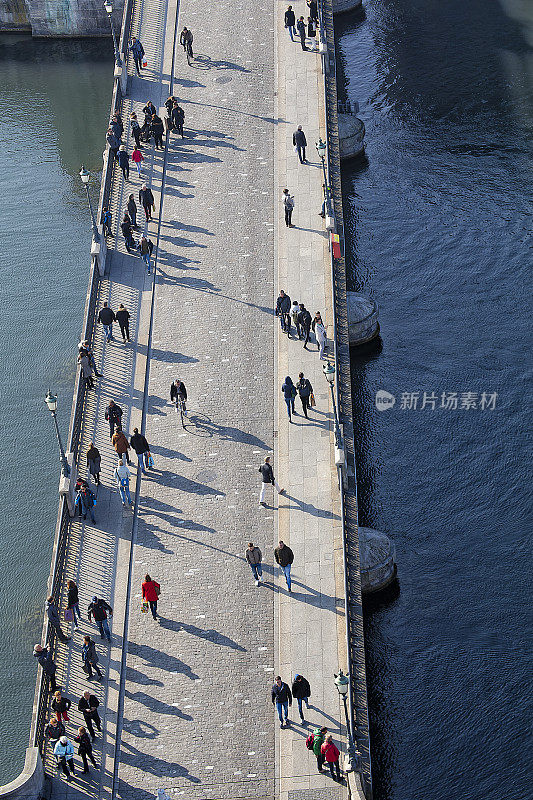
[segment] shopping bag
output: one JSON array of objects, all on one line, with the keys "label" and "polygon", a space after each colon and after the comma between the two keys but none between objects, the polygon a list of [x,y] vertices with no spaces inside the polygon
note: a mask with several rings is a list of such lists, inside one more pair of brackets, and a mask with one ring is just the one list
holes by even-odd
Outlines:
[{"label": "shopping bag", "polygon": [[65,610],[64,614],[64,618],[66,622],[73,622],[74,620],[74,615],[73,610],[69,608]]},{"label": "shopping bag", "polygon": [[311,393],[310,398],[310,405],[311,407],[315,407],[316,403],[314,393]]},{"label": "shopping bag", "polygon": [[147,60],[145,59],[144,58],[142,64],[143,68],[146,68],[147,66]]},{"label": "shopping bag", "polygon": [[148,613],[149,611],[149,605],[148,601],[143,601],[141,608],[141,613]]},{"label": "shopping bag", "polygon": [[148,466],[149,468],[153,468],[154,466],[154,462],[151,453],[148,453]]}]

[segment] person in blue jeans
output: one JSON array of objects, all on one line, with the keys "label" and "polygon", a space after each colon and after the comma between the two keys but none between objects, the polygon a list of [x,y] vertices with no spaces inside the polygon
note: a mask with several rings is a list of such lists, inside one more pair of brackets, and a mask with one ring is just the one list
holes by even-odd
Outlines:
[{"label": "person in blue jeans", "polygon": [[130,444],[132,448],[136,453],[138,458],[139,467],[144,475],[146,471],[149,467],[149,461],[150,449],[147,440],[143,435],[139,433],[138,428],[134,428],[134,432],[130,440]]},{"label": "person in blue jeans", "polygon": [[290,376],[286,376],[285,380],[281,388],[285,401],[289,418],[289,422],[292,422],[291,413],[296,414],[294,405],[295,403],[295,398],[297,394],[296,388],[294,385]]},{"label": "person in blue jeans", "polygon": [[288,29],[291,41],[294,41],[294,37],[296,36],[296,30],[295,26],[296,22],[295,14],[290,4],[285,12],[284,19],[284,26]]},{"label": "person in blue jeans", "polygon": [[294,554],[290,547],[286,546],[283,541],[280,540],[277,548],[275,548],[274,553],[275,559],[283,573],[285,577],[289,594],[291,591],[291,568],[294,558]]},{"label": "person in blue jeans", "polygon": [[126,465],[124,465],[123,460],[119,458],[118,464],[114,472],[115,477],[123,505],[126,505],[126,500],[131,506],[132,501],[129,489],[129,481],[130,471]]},{"label": "person in blue jeans", "polygon": [[90,622],[92,616],[99,630],[102,639],[107,638],[108,641],[111,641],[111,635],[107,617],[113,615],[113,609],[105,601],[94,596],[88,608],[88,618]]},{"label": "person in blue jeans", "polygon": [[251,542],[249,542],[246,552],[246,559],[250,566],[255,579],[256,586],[259,586],[260,582],[262,582],[262,554],[260,548],[256,546]]},{"label": "person in blue jeans", "polygon": [[304,676],[296,674],[292,686],[292,697],[297,699],[298,706],[301,722],[304,723],[305,721],[303,710],[303,702],[305,702],[306,708],[309,708],[308,697],[309,699],[311,693],[310,684]]},{"label": "person in blue jeans", "polygon": [[105,335],[108,342],[113,339],[112,331],[112,327],[113,323],[116,319],[113,310],[109,307],[107,302],[104,302],[102,308],[99,313],[98,317],[98,321],[102,324]]},{"label": "person in blue jeans", "polygon": [[284,728],[284,721],[287,726],[291,725],[288,716],[288,710],[292,703],[292,696],[290,688],[286,683],[282,681],[281,677],[277,676],[271,692],[272,704],[276,706],[280,723],[280,728]]}]

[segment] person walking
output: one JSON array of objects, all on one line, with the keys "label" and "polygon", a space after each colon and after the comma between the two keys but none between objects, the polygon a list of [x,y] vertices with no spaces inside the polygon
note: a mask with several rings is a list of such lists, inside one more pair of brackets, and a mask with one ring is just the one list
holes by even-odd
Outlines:
[{"label": "person walking", "polygon": [[307,349],[311,328],[312,320],[310,312],[306,309],[304,304],[300,302],[300,312],[298,316],[298,319],[301,327],[304,340],[304,349]]},{"label": "person walking", "polygon": [[129,181],[129,163],[130,159],[125,145],[120,145],[117,157],[118,162],[119,166],[122,170],[124,179],[125,181]]},{"label": "person walking", "polygon": [[327,330],[322,320],[320,312],[316,312],[315,316],[312,322],[312,329],[315,335],[320,356],[320,359],[323,359],[327,344]]},{"label": "person walking", "polygon": [[108,128],[106,136],[106,141],[109,147],[109,149],[112,155],[113,159],[117,158],[118,151],[120,146],[120,140],[113,131],[112,128]]},{"label": "person walking", "polygon": [[97,377],[102,377],[102,373],[98,372],[94,355],[92,351],[89,346],[89,343],[86,339],[78,344],[78,348],[79,354],[83,355],[87,355],[92,369],[92,373]]},{"label": "person walking", "polygon": [[187,391],[184,383],[180,379],[176,379],[171,385],[170,390],[170,400],[175,403],[176,413],[179,409],[179,400],[181,400],[183,407],[183,412],[186,417],[187,415],[186,403],[187,399]]},{"label": "person walking", "polygon": [[294,207],[294,197],[290,195],[289,191],[287,188],[283,190],[283,195],[282,199],[284,208],[285,219],[285,223],[287,227],[295,227],[292,223],[292,214]]},{"label": "person walking", "polygon": [[87,680],[92,680],[93,676],[93,668],[99,678],[103,677],[102,673],[97,665],[99,660],[95,643],[88,634],[83,637],[83,644],[81,654],[82,663],[84,671],[87,675]]},{"label": "person walking", "polygon": [[128,253],[135,248],[135,243],[133,237],[133,231],[132,224],[130,219],[129,214],[125,213],[121,225],[121,229],[125,242],[126,249]]},{"label": "person walking", "polygon": [[292,423],[292,419],[291,412],[296,415],[295,408],[295,399],[297,392],[292,380],[290,376],[286,376],[285,380],[281,388],[282,393],[284,397],[287,408],[289,422]]},{"label": "person walking", "polygon": [[133,434],[130,439],[130,446],[136,453],[138,458],[139,468],[144,475],[149,467],[148,459],[149,461],[150,449],[147,440],[144,435],[140,434],[138,428],[134,428]]},{"label": "person walking", "polygon": [[139,191],[139,201],[145,211],[145,215],[147,220],[152,220],[152,209],[155,214],[155,203],[153,195],[151,189],[148,188],[146,183],[144,183]]},{"label": "person walking", "polygon": [[93,750],[91,741],[85,727],[82,726],[78,728],[78,734],[73,740],[78,743],[78,754],[81,756],[84,767],[82,771],[84,773],[89,773],[88,758],[96,769],[97,765],[93,755]]},{"label": "person walking", "polygon": [[145,264],[147,269],[147,274],[151,274],[151,258],[153,250],[153,242],[143,234],[140,239],[137,248],[139,250],[141,257]]},{"label": "person walking", "polygon": [[131,43],[129,49],[133,56],[136,70],[139,77],[141,76],[141,71],[143,67],[143,59],[145,52],[142,44],[138,38],[132,36]]},{"label": "person walking", "polygon": [[264,463],[260,466],[258,470],[261,474],[262,480],[261,488],[259,498],[259,502],[261,505],[265,505],[264,499],[265,501],[266,488],[269,484],[273,485],[278,494],[282,494],[285,490],[281,488],[275,479],[269,456],[264,458]]},{"label": "person walking", "polygon": [[144,581],[142,584],[142,596],[143,600],[148,602],[153,619],[157,621],[157,605],[160,594],[160,586],[157,582],[153,580],[149,574],[146,574]]},{"label": "person walking", "polygon": [[43,647],[39,644],[35,644],[33,652],[33,656],[37,659],[39,665],[48,677],[50,684],[50,688],[53,694],[58,690],[56,679],[57,666],[54,661],[51,653],[47,647]]},{"label": "person walking", "polygon": [[279,566],[285,577],[289,594],[291,591],[291,568],[294,558],[293,552],[281,539],[274,551],[274,555],[276,562]]},{"label": "person walking", "polygon": [[99,450],[95,446],[93,442],[90,442],[86,455],[87,466],[89,473],[93,478],[96,485],[100,485],[101,460],[101,456]]},{"label": "person walking", "polygon": [[290,323],[291,301],[290,297],[281,289],[276,302],[276,306],[275,315],[281,318],[281,327],[282,331],[290,335],[290,329],[291,325]]},{"label": "person walking", "polygon": [[272,688],[271,693],[272,704],[276,707],[280,723],[280,728],[284,728],[284,723],[288,726],[290,725],[290,721],[288,715],[289,706],[292,706],[292,696],[291,691],[287,683],[283,682],[280,676],[278,675]]},{"label": "person walking", "polygon": [[123,463],[122,459],[120,459],[117,466],[114,471],[114,475],[118,486],[123,506],[125,506],[127,501],[129,505],[134,505],[130,494],[129,485],[129,478],[131,473],[127,466]]},{"label": "person walking", "polygon": [[308,700],[311,694],[310,684],[306,678],[300,674],[296,674],[292,686],[292,695],[297,700],[299,713],[302,724],[305,723],[303,708],[303,704],[305,701],[306,708],[309,708]]},{"label": "person walking", "polygon": [[109,126],[120,141],[124,131],[124,127],[121,116],[119,112],[115,112],[110,119]]},{"label": "person walking", "polygon": [[254,545],[253,542],[249,542],[245,555],[246,559],[250,566],[255,580],[255,585],[259,586],[262,581],[262,554],[260,548]]},{"label": "person walking", "polygon": [[310,407],[310,400],[313,389],[309,379],[305,378],[302,371],[299,375],[299,379],[296,388],[299,394],[302,405],[303,412],[306,419],[308,418],[308,411]]},{"label": "person walking", "polygon": [[80,509],[80,515],[85,521],[88,513],[93,524],[96,524],[94,512],[94,507],[96,504],[96,498],[86,482],[85,481],[77,486],[76,504],[78,504]]},{"label": "person walking", "polygon": [[57,721],[57,717],[53,716],[50,720],[45,730],[45,734],[49,739],[53,751],[55,745],[59,740],[60,738],[66,734],[66,729],[62,722]]},{"label": "person walking", "polygon": [[[300,163],[303,164],[306,162],[306,152],[307,140],[300,124],[297,129],[293,134],[293,144],[296,149]],[[305,24],[304,26],[304,32],[305,30]]]},{"label": "person walking", "polygon": [[74,750],[72,745],[64,734],[59,740],[54,747],[54,754],[57,761],[58,769],[61,769],[69,782],[71,775],[75,775],[74,760]]},{"label": "person walking", "polygon": [[135,141],[136,149],[140,150],[141,146],[140,142],[141,136],[141,127],[138,121],[137,116],[135,112],[130,112],[130,124],[132,133]]},{"label": "person walking", "polygon": [[321,750],[323,742],[324,743],[327,732],[327,727],[323,727],[321,728],[316,728],[313,732],[312,736],[313,736],[312,746],[313,752],[317,760],[317,766],[318,772],[322,772],[322,768],[324,761],[324,756]]},{"label": "person walking", "polygon": [[93,372],[92,365],[87,351],[83,350],[78,355],[78,362],[80,366],[81,372],[81,376],[85,383],[85,389],[94,389]]},{"label": "person walking", "polygon": [[164,149],[163,142],[162,138],[164,133],[164,127],[162,119],[157,114],[153,114],[150,126],[151,134],[153,135],[155,144],[155,149]]},{"label": "person walking", "polygon": [[183,127],[184,125],[185,113],[183,109],[175,99],[170,114],[174,128],[179,135],[184,139],[184,132]]},{"label": "person walking", "polygon": [[119,307],[115,315],[117,321],[120,327],[121,333],[123,338],[123,342],[125,343],[130,341],[129,324],[130,315],[128,311],[123,304],[119,304]]},{"label": "person walking", "polygon": [[295,14],[291,5],[290,4],[285,12],[284,19],[284,25],[288,30],[291,41],[294,41],[294,36],[296,36],[296,32],[295,25],[296,21]]},{"label": "person walking", "polygon": [[108,603],[94,595],[88,607],[88,618],[90,623],[92,615],[100,633],[101,639],[107,638],[108,641],[111,641],[111,635],[108,620],[108,612],[111,618],[113,614],[113,610]]},{"label": "person walking", "polygon": [[303,15],[298,19],[297,26],[298,33],[300,37],[301,47],[304,52],[308,49],[306,46],[306,35],[307,31]]},{"label": "person walking", "polygon": [[301,339],[301,326],[298,318],[300,311],[300,304],[295,300],[292,305],[291,311],[291,315],[292,321],[295,326],[298,338]]},{"label": "person walking", "polygon": [[121,420],[123,413],[121,408],[111,399],[108,405],[105,410],[105,420],[109,422],[110,432],[110,437],[112,440],[117,424],[121,429]]},{"label": "person walking", "polygon": [[[144,158],[137,144],[132,152],[131,159],[134,162],[138,172],[138,176],[140,177],[142,173],[142,169],[141,165]],[[133,195],[129,196],[132,197]]]},{"label": "person walking", "polygon": [[67,611],[70,611],[72,615],[72,620],[76,628],[78,628],[77,619],[81,620],[81,615],[79,607],[79,594],[77,584],[72,580],[68,580],[67,585],[68,592],[67,597]]},{"label": "person walking", "polygon": [[133,193],[131,193],[128,198],[126,210],[130,218],[133,229],[138,229],[137,220],[137,216],[138,208],[135,202],[135,197]]},{"label": "person walking", "polygon": [[191,31],[184,27],[180,35],[180,41],[187,56],[187,61],[190,66],[190,59],[194,58],[193,53],[192,45],[193,41],[193,35]]},{"label": "person walking", "polygon": [[147,144],[150,141],[151,135],[151,125],[152,117],[157,114],[157,110],[152,102],[148,101],[144,108],[142,110],[144,114],[144,123],[141,130],[142,138]]},{"label": "person walking", "polygon": [[93,725],[94,722],[98,731],[101,732],[101,720],[97,709],[98,709],[100,703],[96,696],[86,689],[83,694],[78,703],[78,709],[83,715],[86,726],[93,742],[96,738]]},{"label": "person walking", "polygon": [[58,689],[53,695],[53,699],[51,705],[52,710],[54,711],[59,722],[62,720],[69,722],[68,712],[71,706],[71,701],[66,697],[62,696],[61,690]]},{"label": "person walking", "polygon": [[110,210],[105,206],[103,206],[100,222],[103,227],[104,236],[112,236],[112,214]]},{"label": "person walking", "polygon": [[119,460],[125,460],[129,466],[130,462],[128,451],[130,446],[124,433],[120,426],[116,425],[112,440],[112,444],[117,454]]},{"label": "person walking", "polygon": [[48,596],[46,603],[46,612],[49,623],[54,629],[58,638],[61,642],[66,643],[70,641],[71,637],[65,635],[61,628],[59,612],[55,604],[53,596]]},{"label": "person walking", "polygon": [[112,325],[115,320],[115,315],[111,308],[108,307],[108,303],[104,302],[102,308],[99,313],[98,317],[98,321],[102,324],[105,336],[108,342],[113,339],[112,332]]},{"label": "person walking", "polygon": [[325,740],[321,746],[321,753],[325,762],[327,763],[330,769],[331,777],[336,781],[340,783],[341,781],[341,775],[339,763],[340,751],[333,742],[332,735],[328,734],[325,739]]}]

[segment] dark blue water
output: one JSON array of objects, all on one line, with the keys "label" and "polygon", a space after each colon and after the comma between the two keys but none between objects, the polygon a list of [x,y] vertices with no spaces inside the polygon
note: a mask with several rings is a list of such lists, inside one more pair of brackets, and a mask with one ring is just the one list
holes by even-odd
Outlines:
[{"label": "dark blue water", "polygon": [[0,786],[20,773],[28,743],[36,675],[33,646],[40,638],[58,504],[59,463],[55,433],[44,399],[48,387],[59,395],[58,417],[65,440],[71,411],[76,345],[79,341],[90,261],[90,220],[85,193],[78,175],[81,163],[94,172],[93,199],[97,202],[105,136],[111,98],[113,61],[110,41],[48,41],[13,35],[0,37],[0,171],[3,200],[0,223],[0,375],[0,423],[2,451],[0,462],[0,634],[0,718],[10,721],[0,741]]},{"label": "dark blue water", "polygon": [[[374,295],[380,306],[382,349],[352,357],[361,523],[388,532],[396,542],[400,583],[398,597],[368,605],[366,635],[375,800],[499,800],[504,793],[516,800],[531,799],[531,437],[529,430],[531,376],[529,290],[532,263],[531,215],[533,104],[533,4],[489,1],[366,0],[364,12],[337,19],[339,89],[359,104],[366,127],[366,158],[344,168],[344,207],[352,288]],[[383,413],[375,409],[375,393],[382,388],[396,395],[395,407]],[[443,393],[457,393],[458,409],[441,407]],[[480,407],[483,395],[497,394],[494,409]],[[469,392],[478,406],[461,408],[463,394]],[[420,393],[416,408],[403,407],[415,402],[410,393]]]}]

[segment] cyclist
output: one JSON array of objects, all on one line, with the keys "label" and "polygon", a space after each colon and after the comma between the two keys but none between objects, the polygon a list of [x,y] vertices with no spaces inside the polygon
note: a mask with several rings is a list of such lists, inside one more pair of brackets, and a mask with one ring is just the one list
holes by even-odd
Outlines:
[{"label": "cyclist", "polygon": [[180,379],[176,379],[171,385],[170,390],[170,397],[171,401],[175,402],[176,410],[177,412],[179,409],[179,405],[181,400],[184,415],[187,415],[186,407],[187,393],[186,388],[184,384]]}]

